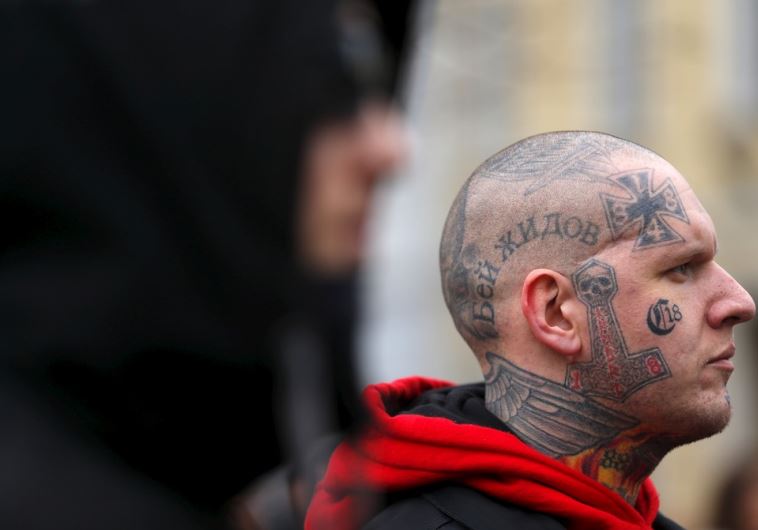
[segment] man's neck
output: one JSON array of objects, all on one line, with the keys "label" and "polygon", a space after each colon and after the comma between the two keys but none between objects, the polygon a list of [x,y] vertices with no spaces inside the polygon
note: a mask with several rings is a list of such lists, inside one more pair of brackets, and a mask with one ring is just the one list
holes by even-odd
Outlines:
[{"label": "man's neck", "polygon": [[486,374],[486,408],[502,420],[522,441],[541,452],[558,460],[606,486],[634,505],[642,484],[672,445],[643,432],[637,419],[618,412],[565,386],[522,369],[498,355],[487,353],[491,370]]},{"label": "man's neck", "polygon": [[589,449],[579,454],[557,457],[557,460],[597,481],[617,493],[629,503],[634,506],[643,482],[650,475],[669,449],[667,445],[641,433],[636,435],[629,433],[629,436],[623,435],[607,444],[597,448]]}]

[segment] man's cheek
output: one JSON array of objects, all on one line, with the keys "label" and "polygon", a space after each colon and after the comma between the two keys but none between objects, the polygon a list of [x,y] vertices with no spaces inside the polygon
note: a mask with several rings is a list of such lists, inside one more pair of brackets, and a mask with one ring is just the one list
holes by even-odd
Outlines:
[{"label": "man's cheek", "polygon": [[680,306],[667,298],[658,298],[655,302],[650,305],[647,311],[646,318],[646,324],[649,330],[654,334],[660,336],[670,335],[675,329],[678,323],[683,320],[684,316]]}]

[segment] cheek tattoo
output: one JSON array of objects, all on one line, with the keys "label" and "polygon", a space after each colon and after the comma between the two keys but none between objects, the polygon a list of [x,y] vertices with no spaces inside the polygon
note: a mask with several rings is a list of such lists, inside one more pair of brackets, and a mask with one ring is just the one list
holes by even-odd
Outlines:
[{"label": "cheek tattoo", "polygon": [[660,297],[657,302],[649,307],[647,314],[647,323],[648,327],[654,334],[662,336],[671,333],[678,322],[682,320],[683,316],[677,303],[669,306],[669,301]]},{"label": "cheek tattoo", "polygon": [[619,289],[614,269],[609,265],[593,258],[572,274],[572,280],[579,298],[587,307],[590,330],[592,360],[587,362],[576,362],[567,366],[565,385],[572,389],[585,395],[602,397],[621,402],[641,388],[659,380],[670,377],[670,371],[659,348],[655,347],[644,351],[631,351],[625,341],[613,307],[612,300]]}]

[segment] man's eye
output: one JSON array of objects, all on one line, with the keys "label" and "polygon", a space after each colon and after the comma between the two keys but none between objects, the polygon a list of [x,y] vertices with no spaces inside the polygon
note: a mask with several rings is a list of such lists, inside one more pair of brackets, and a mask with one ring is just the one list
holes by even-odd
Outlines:
[{"label": "man's eye", "polygon": [[669,270],[669,272],[683,275],[687,276],[690,274],[691,270],[691,264],[689,263],[685,263],[673,268]]}]

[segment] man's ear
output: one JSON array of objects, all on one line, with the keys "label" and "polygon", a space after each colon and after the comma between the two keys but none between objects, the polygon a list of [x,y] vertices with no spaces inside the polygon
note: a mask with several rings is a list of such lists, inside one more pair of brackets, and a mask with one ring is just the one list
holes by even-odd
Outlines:
[{"label": "man's ear", "polygon": [[579,354],[582,348],[579,323],[581,304],[576,297],[570,280],[561,274],[548,269],[535,269],[528,274],[523,284],[521,298],[522,311],[534,337],[542,344],[565,356],[573,356]]}]

